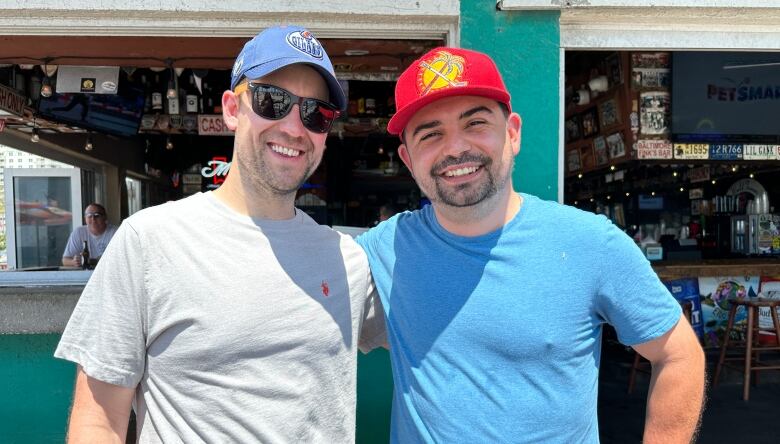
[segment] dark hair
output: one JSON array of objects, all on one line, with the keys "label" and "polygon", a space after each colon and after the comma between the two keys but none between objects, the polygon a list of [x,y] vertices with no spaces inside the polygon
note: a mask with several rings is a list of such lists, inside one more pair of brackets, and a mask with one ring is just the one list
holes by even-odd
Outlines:
[{"label": "dark hair", "polygon": [[104,214],[106,214],[106,210],[104,206],[98,203],[94,202],[92,203],[91,203],[86,206],[84,211],[86,212],[86,209],[92,206],[98,207],[99,211],[103,213]]}]

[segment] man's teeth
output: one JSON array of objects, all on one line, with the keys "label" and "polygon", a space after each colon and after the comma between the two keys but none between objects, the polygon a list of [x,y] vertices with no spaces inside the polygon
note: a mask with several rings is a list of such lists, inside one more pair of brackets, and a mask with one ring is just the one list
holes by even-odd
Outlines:
[{"label": "man's teeth", "polygon": [[445,176],[450,177],[455,177],[462,176],[464,175],[473,173],[478,170],[478,167],[468,167],[466,168],[462,168],[445,172]]},{"label": "man's teeth", "polygon": [[301,151],[291,149],[277,145],[271,145],[271,149],[275,152],[290,157],[296,157],[300,155]]}]

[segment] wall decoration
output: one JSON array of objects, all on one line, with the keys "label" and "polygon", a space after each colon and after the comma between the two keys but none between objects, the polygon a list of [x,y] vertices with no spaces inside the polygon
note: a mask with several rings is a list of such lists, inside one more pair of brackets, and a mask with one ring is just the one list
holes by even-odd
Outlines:
[{"label": "wall decoration", "polygon": [[594,155],[593,148],[591,144],[587,144],[580,148],[580,162],[583,170],[586,171],[592,169],[596,166]]},{"label": "wall decoration", "polygon": [[598,105],[599,115],[599,119],[602,129],[607,129],[620,123],[620,113],[618,103],[614,98],[610,98]]},{"label": "wall decoration", "polygon": [[607,136],[606,140],[609,151],[609,155],[610,159],[614,159],[622,157],[626,154],[625,145],[622,133],[617,132]]},{"label": "wall decoration", "polygon": [[620,56],[618,52],[614,52],[609,56],[605,60],[605,72],[609,80],[610,87],[623,83],[622,80],[622,73],[620,63]]},{"label": "wall decoration", "polygon": [[644,135],[667,135],[669,132],[670,110],[670,96],[668,92],[662,91],[654,91],[652,92],[645,92],[640,94],[640,133]]},{"label": "wall decoration", "polygon": [[581,118],[582,132],[583,137],[590,137],[594,135],[599,132],[599,127],[597,110],[594,107],[583,113]]},{"label": "wall decoration", "polygon": [[582,137],[582,132],[580,118],[579,114],[571,117],[565,121],[565,143],[569,143],[578,140]]},{"label": "wall decoration", "polygon": [[601,166],[607,164],[609,159],[607,146],[605,138],[602,136],[598,136],[593,139],[593,148],[596,166]]},{"label": "wall decoration", "polygon": [[670,84],[670,55],[666,52],[656,52],[654,53],[633,53],[631,58],[632,62],[631,77],[631,85],[632,89],[636,90],[644,88],[668,88]]},{"label": "wall decoration", "polygon": [[581,169],[580,157],[580,153],[579,149],[572,149],[567,152],[566,158],[567,162],[567,171],[570,173],[578,171]]},{"label": "wall decoration", "polygon": [[637,159],[673,159],[673,147],[671,142],[667,140],[646,140],[642,139],[637,142]]}]

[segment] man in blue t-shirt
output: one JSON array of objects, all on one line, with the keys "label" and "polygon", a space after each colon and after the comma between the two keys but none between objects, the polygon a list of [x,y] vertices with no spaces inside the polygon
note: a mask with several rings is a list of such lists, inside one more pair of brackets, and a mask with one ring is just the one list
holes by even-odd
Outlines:
[{"label": "man in blue t-shirt", "polygon": [[620,340],[650,360],[653,368],[644,435],[645,442],[689,443],[697,427],[704,391],[704,356],[696,338],[679,307],[630,238],[603,217],[513,191],[511,172],[520,143],[521,118],[511,111],[510,97],[494,62],[484,54],[456,48],[436,48],[412,64],[399,78],[395,94],[398,111],[388,124],[388,132],[400,135],[399,155],[433,205],[395,216],[357,239],[367,253],[386,316],[395,386],[390,440],[397,443],[514,442],[599,442],[596,402],[602,325],[614,325]]}]

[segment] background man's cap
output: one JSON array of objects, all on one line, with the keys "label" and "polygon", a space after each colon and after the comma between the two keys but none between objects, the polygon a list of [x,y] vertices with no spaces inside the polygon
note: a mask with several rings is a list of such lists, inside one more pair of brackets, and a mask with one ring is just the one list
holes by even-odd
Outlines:
[{"label": "background man's cap", "polygon": [[262,77],[284,67],[298,63],[306,64],[319,71],[327,83],[330,94],[330,101],[341,110],[346,110],[347,102],[344,92],[335,76],[332,64],[322,45],[313,35],[310,31],[298,26],[279,26],[266,29],[245,44],[234,64],[231,77],[231,90],[233,90],[242,78],[255,79]]},{"label": "background man's cap", "polygon": [[417,60],[401,74],[396,85],[395,96],[397,111],[388,123],[388,132],[392,134],[400,134],[414,114],[427,105],[441,98],[467,95],[480,96],[493,99],[506,105],[511,112],[510,96],[494,61],[487,55],[479,52],[458,48],[440,47],[432,50]]}]

